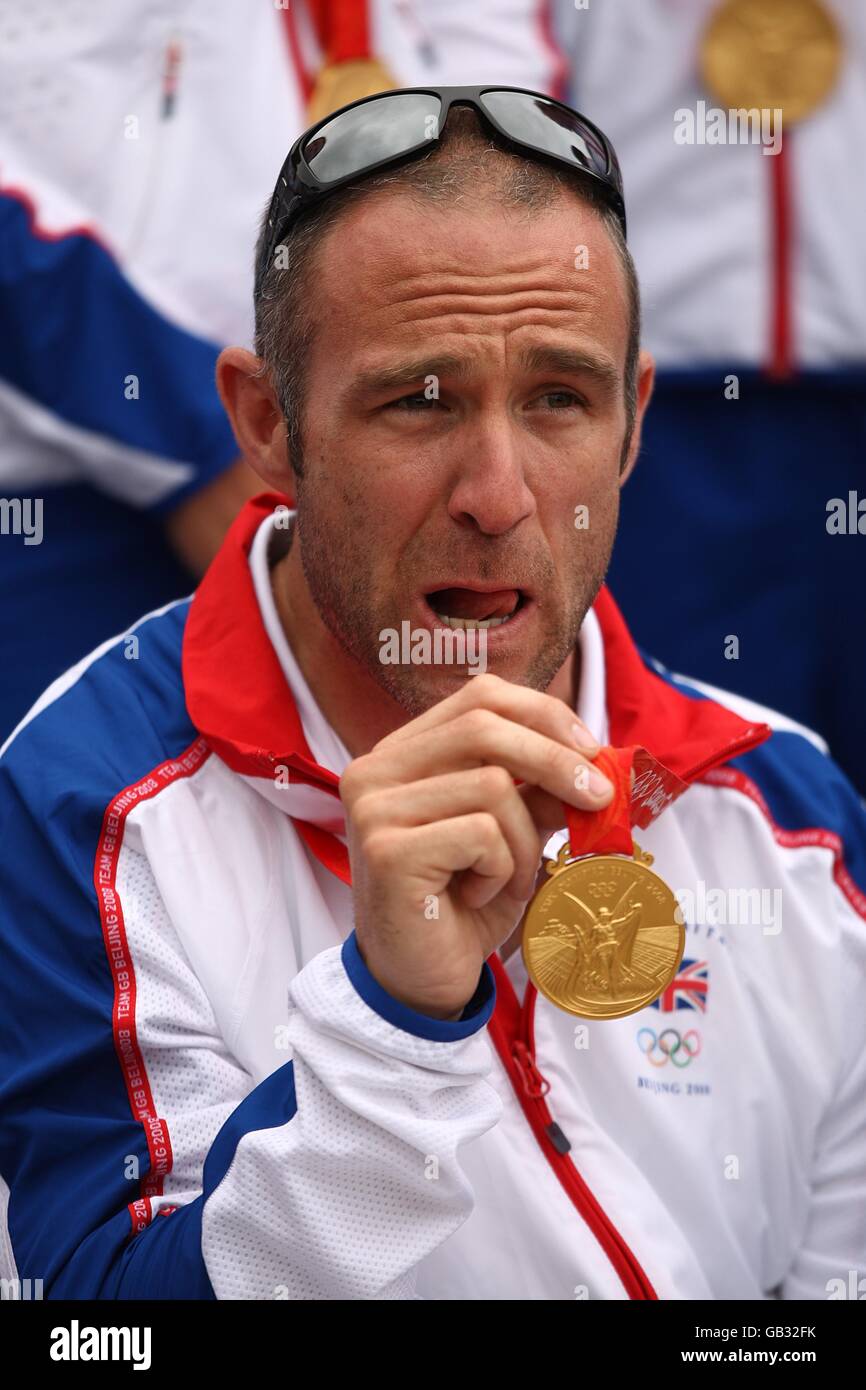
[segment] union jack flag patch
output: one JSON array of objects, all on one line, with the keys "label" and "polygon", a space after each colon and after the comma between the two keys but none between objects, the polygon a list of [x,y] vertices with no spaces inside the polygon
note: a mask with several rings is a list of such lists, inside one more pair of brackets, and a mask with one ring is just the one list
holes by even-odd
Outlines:
[{"label": "union jack flag patch", "polygon": [[654,1007],[663,1012],[670,1012],[680,1009],[692,1009],[701,1013],[706,1013],[708,989],[708,965],[706,961],[683,958],[677,974],[659,997],[650,1007]]}]

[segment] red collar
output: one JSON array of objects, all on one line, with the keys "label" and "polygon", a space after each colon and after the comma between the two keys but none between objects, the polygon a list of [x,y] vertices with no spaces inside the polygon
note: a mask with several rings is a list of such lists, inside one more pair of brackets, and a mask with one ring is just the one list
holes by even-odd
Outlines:
[{"label": "red collar", "polygon": [[[308,746],[292,694],[261,618],[247,556],[261,521],[279,505],[292,505],[289,497],[267,492],[245,504],[193,597],[183,644],[183,677],[187,706],[192,721],[209,745],[236,773],[272,777],[274,763],[287,764],[298,780],[336,793],[339,777],[317,764]],[[603,635],[610,742],[616,746],[641,745],[686,783],[765,740],[771,732],[769,725],[748,721],[712,700],[685,695],[646,666],[609,591],[603,585],[593,606]]]}]

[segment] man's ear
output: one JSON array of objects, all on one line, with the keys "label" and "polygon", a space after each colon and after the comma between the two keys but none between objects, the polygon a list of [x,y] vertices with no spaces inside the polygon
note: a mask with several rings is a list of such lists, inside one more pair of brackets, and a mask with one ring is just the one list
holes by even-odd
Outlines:
[{"label": "man's ear", "polygon": [[654,358],[645,350],[641,350],[639,356],[637,398],[634,425],[625,464],[621,471],[619,482],[620,488],[624,485],[636,465],[640,449],[642,424],[644,415],[650,401],[654,385],[655,367]]},{"label": "man's ear", "polygon": [[242,347],[229,346],[219,354],[216,367],[216,381],[221,401],[230,421],[241,452],[246,461],[267,484],[276,490],[294,497],[294,478],[288,458],[285,421],[268,374],[261,373],[262,360]]}]

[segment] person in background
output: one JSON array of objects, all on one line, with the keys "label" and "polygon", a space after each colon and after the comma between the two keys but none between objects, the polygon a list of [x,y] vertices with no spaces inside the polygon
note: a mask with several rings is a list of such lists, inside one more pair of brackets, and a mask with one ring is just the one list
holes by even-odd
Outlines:
[{"label": "person in background", "polygon": [[[250,242],[278,161],[305,120],[320,71],[340,72],[345,52],[320,45],[307,9],[184,0],[171,6],[122,0],[105,6],[0,3],[0,588],[7,600],[0,611],[0,742],[48,683],[95,645],[123,629],[144,610],[155,609],[189,592],[207,566],[241,504],[259,487],[241,457],[216,393],[213,370],[223,342],[252,340]],[[324,36],[333,17],[320,3],[316,15]]]},{"label": "person in background", "polygon": [[[250,245],[277,162],[304,124],[350,100],[392,86],[431,80],[460,81],[465,64],[477,67],[476,44],[458,5],[428,6],[401,0],[298,0],[289,5],[181,0],[168,8],[154,0],[120,0],[102,7],[35,0],[23,11],[11,0],[0,0],[0,589],[11,597],[0,612],[0,742],[11,731],[46,685],[93,646],[119,632],[142,613],[187,594],[208,565],[239,506],[257,487],[241,458],[216,394],[213,368],[224,342],[252,343]],[[541,28],[525,43],[523,6],[512,4],[497,14],[480,70],[483,78],[509,82],[528,75],[538,88],[551,84],[558,58]]]},{"label": "person in background", "polygon": [[[673,667],[777,708],[819,732],[861,793],[866,790],[866,751],[859,736],[859,711],[866,699],[861,617],[866,596],[866,506],[862,467],[866,442],[866,181],[857,149],[866,127],[866,10],[846,0],[631,0],[579,10],[563,1],[555,7],[556,32],[569,60],[568,100],[595,112],[621,156],[633,251],[645,291],[646,339],[660,369],[634,486],[626,491],[610,581],[640,643]],[[762,137],[742,144],[729,111],[764,109]],[[766,127],[775,108],[783,109],[780,133]]]},{"label": "person in background", "polygon": [[[777,709],[818,731],[861,792],[866,789],[866,760],[857,717],[866,697],[861,618],[866,594],[866,489],[862,479],[866,442],[866,186],[858,147],[866,126],[866,8],[845,0],[617,0],[616,4],[479,0],[471,6],[445,0],[439,6],[410,6],[424,17],[440,80],[500,80],[541,90],[593,114],[619,151],[629,212],[629,238],[644,290],[645,337],[657,364],[654,402],[644,430],[642,463],[624,497],[609,582],[640,644],[668,665]],[[764,109],[763,126],[732,124],[729,114]],[[781,139],[767,125],[775,108],[782,108]]]}]

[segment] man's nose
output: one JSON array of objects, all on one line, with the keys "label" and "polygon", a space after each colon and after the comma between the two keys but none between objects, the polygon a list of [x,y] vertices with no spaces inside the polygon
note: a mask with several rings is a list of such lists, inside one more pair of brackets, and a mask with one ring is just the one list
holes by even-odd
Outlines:
[{"label": "man's nose", "polygon": [[449,515],[462,524],[475,526],[483,533],[493,535],[503,534],[534,513],[537,504],[525,478],[525,442],[518,438],[516,426],[504,415],[486,417],[461,434],[455,468],[456,478],[449,500]]}]

